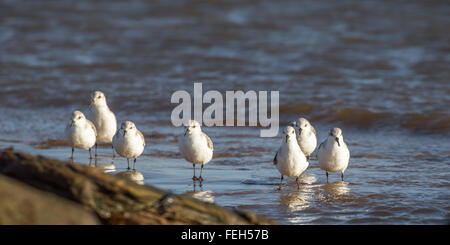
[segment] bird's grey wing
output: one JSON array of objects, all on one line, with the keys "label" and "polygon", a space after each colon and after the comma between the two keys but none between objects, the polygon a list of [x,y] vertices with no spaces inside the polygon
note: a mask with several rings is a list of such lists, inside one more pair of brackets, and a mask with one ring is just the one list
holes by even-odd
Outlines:
[{"label": "bird's grey wing", "polygon": [[141,138],[143,142],[144,147],[146,145],[145,140],[145,138],[141,131],[137,130],[136,130],[138,134]]},{"label": "bird's grey wing", "polygon": [[97,131],[95,126],[92,121],[88,120],[86,120],[91,127],[94,131],[96,136],[97,136]]},{"label": "bird's grey wing", "polygon": [[324,148],[324,145],[325,141],[321,143],[318,148],[318,152],[323,146]]},{"label": "bird's grey wing", "polygon": [[314,127],[311,125],[312,131],[317,138],[317,136],[316,131]]},{"label": "bird's grey wing", "polygon": [[213,143],[209,136],[206,134],[202,132],[203,137],[205,137],[207,141],[207,145],[209,149],[210,148],[212,151],[213,149]]}]

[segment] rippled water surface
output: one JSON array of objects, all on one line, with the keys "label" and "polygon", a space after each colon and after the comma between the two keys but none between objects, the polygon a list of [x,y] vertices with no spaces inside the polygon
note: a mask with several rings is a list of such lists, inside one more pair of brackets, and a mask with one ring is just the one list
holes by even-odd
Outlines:
[{"label": "rippled water surface", "polygon": [[[437,224],[448,223],[450,216],[450,146],[450,4],[446,1],[218,1],[149,1],[139,0],[117,1],[34,1],[0,0],[0,148],[13,146],[19,150],[67,160],[71,150],[63,142],[63,132],[73,110],[80,109],[86,112],[89,94],[95,90],[103,90],[119,121],[133,120],[146,136],[147,146],[143,156],[138,159],[137,173],[126,172],[126,159],[116,158],[112,163],[110,147],[101,146],[99,159],[90,163],[112,174],[118,174],[177,193],[190,193],[196,197],[225,206],[234,207],[270,216],[284,224]],[[342,128],[351,152],[351,160],[343,183],[337,174],[331,174],[327,185],[324,172],[317,167],[317,161],[312,159],[299,191],[293,180],[280,191],[276,190],[280,175],[272,164],[273,155],[281,142],[280,138],[259,138],[260,127],[203,127],[214,143],[215,157],[205,168],[203,186],[192,182],[192,166],[179,155],[176,138],[184,129],[171,126],[170,115],[175,105],[170,103],[171,94],[179,89],[193,93],[193,82],[203,82],[203,91],[216,90],[224,94],[228,90],[280,91],[280,122],[282,126],[301,116],[309,118],[318,131],[319,141],[324,141],[328,128],[336,126]],[[76,151],[75,162],[89,164],[87,151]]]}]

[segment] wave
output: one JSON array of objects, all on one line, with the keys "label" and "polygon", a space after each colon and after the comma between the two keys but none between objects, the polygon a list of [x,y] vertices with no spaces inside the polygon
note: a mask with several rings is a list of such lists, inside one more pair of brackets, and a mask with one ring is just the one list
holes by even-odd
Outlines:
[{"label": "wave", "polygon": [[280,114],[297,114],[304,114],[306,118],[311,111],[310,121],[317,122],[338,123],[350,126],[368,129],[378,127],[403,128],[416,132],[433,133],[450,133],[450,115],[445,113],[437,112],[411,113],[407,113],[375,112],[365,108],[333,108],[326,110],[322,108],[312,110],[313,106],[306,104],[301,104],[295,105],[280,106]]}]

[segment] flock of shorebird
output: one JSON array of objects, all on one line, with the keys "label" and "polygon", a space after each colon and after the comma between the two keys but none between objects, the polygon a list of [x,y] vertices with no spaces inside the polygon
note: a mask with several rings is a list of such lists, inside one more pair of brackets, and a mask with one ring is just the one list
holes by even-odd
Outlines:
[{"label": "flock of shorebird", "polygon": [[[129,170],[130,168],[130,159],[134,159],[133,171],[136,167],[136,159],[143,153],[145,146],[145,138],[132,121],[124,121],[118,131],[116,117],[108,107],[104,93],[96,91],[91,94],[89,110],[89,117],[92,121],[88,120],[82,112],[77,110],[72,113],[72,119],[66,129],[66,137],[72,148],[72,161],[75,148],[89,150],[91,160],[92,158],[91,150],[95,145],[95,157],[97,157],[97,143],[111,143],[114,157],[116,152],[121,156],[127,159]],[[301,118],[296,121],[292,122],[284,129],[282,143],[275,156],[273,162],[281,175],[280,190],[284,176],[295,177],[297,185],[300,189],[299,177],[305,172],[309,165],[308,161],[316,149],[317,143],[317,135],[313,126],[305,118]],[[193,164],[193,181],[203,181],[202,174],[203,166],[213,159],[213,143],[210,137],[201,130],[201,126],[196,120],[190,120],[185,132],[178,140],[180,152],[187,161]],[[334,128],[329,131],[327,139],[319,145],[316,155],[318,160],[319,167],[326,172],[327,181],[328,183],[328,172],[340,172],[342,181],[344,180],[344,172],[347,168],[350,156],[349,149],[343,139],[341,128]],[[195,167],[196,163],[201,165],[200,176],[196,178]]]}]

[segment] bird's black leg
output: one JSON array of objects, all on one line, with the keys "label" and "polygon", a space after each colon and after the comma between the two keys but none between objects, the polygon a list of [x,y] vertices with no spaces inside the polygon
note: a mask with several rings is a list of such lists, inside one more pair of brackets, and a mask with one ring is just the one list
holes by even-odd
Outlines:
[{"label": "bird's black leg", "polygon": [[130,170],[129,161],[128,157],[127,160],[128,165],[127,170]]},{"label": "bird's black leg", "polygon": [[195,170],[195,164],[193,164],[193,170],[194,174],[192,179],[195,181],[199,179],[196,177]]},{"label": "bird's black leg", "polygon": [[297,182],[298,189],[300,189],[299,178],[298,176],[296,179],[296,184]]},{"label": "bird's black leg", "polygon": [[281,190],[282,183],[283,179],[283,175],[281,175],[279,188],[277,189]]},{"label": "bird's black leg", "polygon": [[72,146],[72,151],[71,158],[70,158],[73,162],[74,149]]},{"label": "bird's black leg", "polygon": [[204,179],[202,177],[202,172],[204,165],[203,163],[201,166],[201,167],[200,177],[198,179],[201,183]]},{"label": "bird's black leg", "polygon": [[341,180],[344,181],[344,174],[345,173],[341,172]]},{"label": "bird's black leg", "polygon": [[91,149],[93,148],[90,148],[89,150],[90,158],[88,159],[92,159]]},{"label": "bird's black leg", "polygon": [[95,155],[96,159],[98,155],[97,152],[97,148],[98,144],[96,142],[95,144]]},{"label": "bird's black leg", "polygon": [[328,172],[326,170],[327,184],[328,182]]},{"label": "bird's black leg", "polygon": [[134,160],[133,167],[134,172],[136,170],[135,165],[136,167],[136,157]]}]

